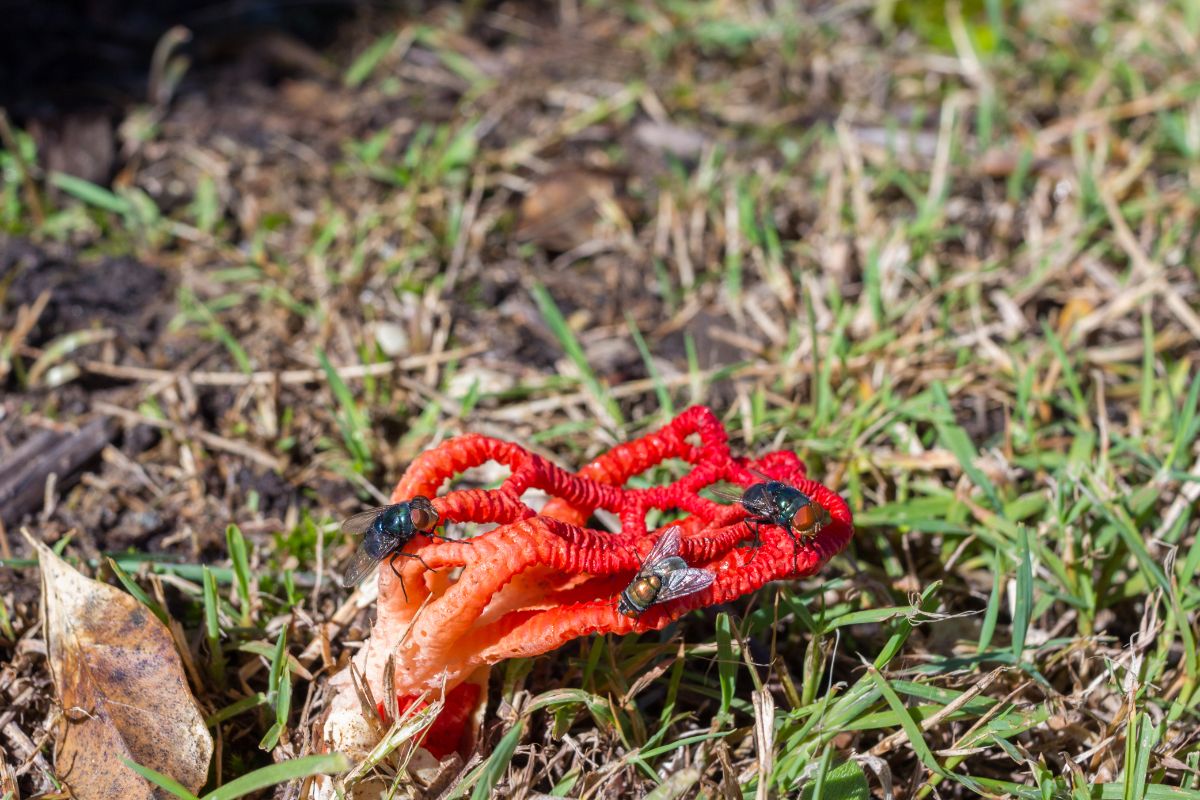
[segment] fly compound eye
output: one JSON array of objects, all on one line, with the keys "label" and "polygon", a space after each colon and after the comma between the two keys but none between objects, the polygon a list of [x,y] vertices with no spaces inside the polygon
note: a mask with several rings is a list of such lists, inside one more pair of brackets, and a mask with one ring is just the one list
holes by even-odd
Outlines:
[{"label": "fly compound eye", "polygon": [[813,505],[809,504],[797,509],[793,517],[793,526],[798,530],[803,531],[807,531],[811,529],[817,524],[818,518],[817,512]]},{"label": "fly compound eye", "polygon": [[431,509],[418,506],[415,506],[410,509],[410,514],[413,525],[417,530],[426,531],[433,529],[438,524],[438,516],[436,512]]}]

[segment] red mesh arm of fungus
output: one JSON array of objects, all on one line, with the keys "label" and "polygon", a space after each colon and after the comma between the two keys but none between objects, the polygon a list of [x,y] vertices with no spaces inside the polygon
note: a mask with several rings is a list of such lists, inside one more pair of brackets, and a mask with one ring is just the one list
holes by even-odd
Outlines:
[{"label": "red mesh arm of fungus", "polygon": [[[691,407],[659,430],[613,448],[573,474],[516,445],[486,436],[467,435],[448,440],[415,460],[392,494],[396,502],[421,494],[432,497],[453,475],[493,460],[509,468],[510,475],[497,490],[455,490],[432,500],[444,522],[499,523],[499,527],[461,543],[416,536],[404,551],[422,557],[395,559],[408,599],[391,569],[380,568],[378,614],[368,646],[354,659],[376,692],[383,686],[382,671],[389,656],[394,664],[393,686],[399,695],[410,698],[427,689],[454,689],[482,665],[548,652],[578,637],[595,633],[628,633],[660,629],[692,610],[734,600],[772,581],[812,575],[848,543],[853,528],[846,502],[826,487],[807,479],[804,463],[793,453],[780,450],[753,461],[731,455],[725,430],[709,408]],[[682,555],[690,565],[714,570],[717,580],[704,591],[651,607],[634,620],[616,613],[616,600],[662,531],[647,532],[645,515],[651,510],[682,511]],[[828,512],[832,521],[804,545],[776,526],[761,525],[762,546],[754,549],[735,546],[751,536],[741,507],[717,503],[699,494],[707,485],[724,480],[746,487],[760,480],[756,471],[792,484]],[[627,480],[669,459],[682,459],[693,467],[673,483],[646,489],[625,488]],[[623,524],[619,535],[579,527],[599,507],[618,513]],[[547,492],[552,498],[539,516],[519,498],[530,487]],[[453,732],[439,729],[440,740],[456,740]]]}]

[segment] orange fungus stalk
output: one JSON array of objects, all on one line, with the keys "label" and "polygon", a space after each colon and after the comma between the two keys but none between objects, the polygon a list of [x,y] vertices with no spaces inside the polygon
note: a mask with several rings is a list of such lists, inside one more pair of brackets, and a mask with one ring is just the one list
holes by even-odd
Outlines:
[{"label": "orange fungus stalk", "polygon": [[[417,537],[404,549],[422,559],[397,559],[379,568],[377,617],[367,642],[353,660],[377,702],[386,683],[399,695],[401,712],[422,697],[443,701],[441,716],[427,732],[423,747],[437,757],[472,746],[468,706],[483,702],[487,667],[505,659],[540,655],[588,634],[642,632],[662,628],[692,610],[734,600],[772,581],[810,576],[847,544],[853,531],[847,503],[829,489],[807,478],[803,462],[791,451],[772,452],[754,461],[731,455],[724,427],[707,407],[690,407],[660,430],[613,448],[573,474],[513,443],[473,434],[451,439],[417,457],[393,491],[393,503],[421,495],[431,497],[442,523],[497,523],[497,527],[464,542]],[[681,555],[688,565],[713,571],[716,580],[704,590],[650,607],[634,619],[617,613],[617,599],[636,574],[662,531],[647,529],[646,516],[652,510],[681,512]],[[762,480],[756,472],[791,485],[827,512],[829,521],[812,537],[799,538],[775,524],[760,525],[760,547],[738,546],[754,539],[744,507],[710,501],[700,490],[722,481],[747,487]],[[332,679],[333,699],[323,734],[329,747],[353,754],[370,748],[378,736],[378,725],[363,725],[360,699],[347,669]],[[498,489],[437,492],[457,474],[490,461],[502,463],[511,473]],[[675,482],[650,488],[627,488],[626,481],[671,458],[686,461],[691,469]],[[585,528],[584,523],[600,508],[619,516],[619,534]],[[539,513],[528,505],[522,495],[536,488],[551,497]],[[390,682],[383,676],[389,662],[393,671]]]}]

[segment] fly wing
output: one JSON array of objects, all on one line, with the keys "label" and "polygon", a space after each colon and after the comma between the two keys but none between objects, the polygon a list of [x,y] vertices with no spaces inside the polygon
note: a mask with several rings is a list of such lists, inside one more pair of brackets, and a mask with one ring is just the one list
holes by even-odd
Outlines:
[{"label": "fly wing", "polygon": [[763,482],[776,482],[777,480],[754,468],[747,468],[749,472],[758,478]]},{"label": "fly wing", "polygon": [[723,498],[739,503],[750,512],[756,515],[768,518],[774,516],[774,510],[769,501],[764,498],[747,501],[744,493],[738,494],[729,492],[725,490],[711,489],[709,490]]},{"label": "fly wing", "polygon": [[743,492],[732,492],[728,490],[708,487],[708,491],[720,498],[735,503],[741,503],[743,496]]},{"label": "fly wing", "polygon": [[368,553],[364,545],[360,545],[345,572],[342,583],[343,587],[350,588],[357,586],[374,568],[379,563],[381,559],[373,557]]},{"label": "fly wing", "polygon": [[667,558],[679,554],[681,543],[679,526],[672,526],[662,534],[645,560],[644,565],[650,565]]},{"label": "fly wing", "polygon": [[664,602],[673,599],[701,591],[709,587],[715,580],[715,574],[709,570],[692,568],[687,568],[674,571],[663,577],[662,585],[655,599],[656,603]]},{"label": "fly wing", "polygon": [[381,513],[388,507],[377,507],[356,514],[344,520],[341,526],[341,532],[348,534],[359,535],[365,532],[371,525],[380,513]]}]

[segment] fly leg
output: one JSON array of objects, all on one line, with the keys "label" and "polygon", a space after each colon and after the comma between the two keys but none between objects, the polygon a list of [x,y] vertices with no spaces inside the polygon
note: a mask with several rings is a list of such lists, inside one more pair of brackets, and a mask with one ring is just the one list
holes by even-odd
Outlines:
[{"label": "fly leg", "polygon": [[430,567],[419,554],[400,552],[392,554],[388,561],[389,566],[399,581],[406,603],[408,602],[408,598],[403,578],[397,570],[395,566],[395,558],[400,557],[413,558],[419,561],[428,571],[437,572],[435,568]]},{"label": "fly leg", "polygon": [[760,532],[761,520],[757,518],[753,518],[744,520],[745,524],[753,531],[753,537],[750,542],[740,544],[739,547],[747,547],[753,549],[754,551],[748,563],[752,563],[757,556],[758,549],[762,546],[762,542]]},{"label": "fly leg", "polygon": [[762,541],[760,531],[761,521],[755,520],[753,524],[753,530],[754,536],[750,546],[752,549],[752,555],[748,563],[753,563],[762,545]]},{"label": "fly leg", "polygon": [[406,604],[409,602],[403,577],[399,571],[395,568],[395,557],[388,557],[388,564],[393,573],[398,581],[405,599]]},{"label": "fly leg", "polygon": [[432,531],[423,533],[430,538],[442,541],[449,542],[464,543],[469,545],[474,543],[469,539],[456,539],[439,534],[434,533]]},{"label": "fly leg", "polygon": [[784,530],[792,541],[793,545],[793,574],[798,570],[798,554],[801,546],[805,544],[803,537],[798,537],[789,524]]},{"label": "fly leg", "polygon": [[[471,544],[472,542],[468,539],[455,539],[435,532],[437,525],[433,528],[427,531],[417,531],[430,538],[448,542],[457,542]],[[442,524],[440,520],[438,524]]]},{"label": "fly leg", "polygon": [[416,559],[428,570],[432,572],[437,572],[438,570],[428,565],[419,554],[402,552],[395,555],[399,556]]}]

